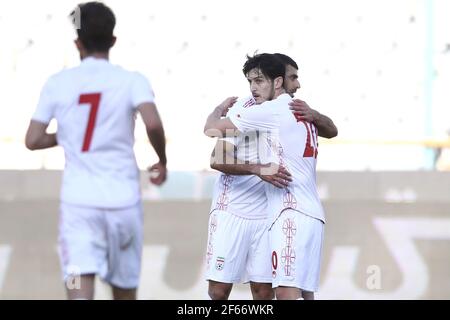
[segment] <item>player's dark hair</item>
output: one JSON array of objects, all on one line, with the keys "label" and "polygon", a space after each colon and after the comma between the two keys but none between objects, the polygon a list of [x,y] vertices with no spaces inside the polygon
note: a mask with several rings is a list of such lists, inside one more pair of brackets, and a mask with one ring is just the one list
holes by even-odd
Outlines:
[{"label": "player's dark hair", "polygon": [[255,68],[259,69],[264,76],[272,80],[278,77],[284,78],[285,72],[285,65],[275,55],[266,53],[262,53],[260,54],[256,54],[252,57],[247,55],[247,60],[243,67],[243,72],[246,76],[251,70]]},{"label": "player's dark hair", "polygon": [[282,61],[281,62],[285,65],[285,66],[290,65],[296,69],[298,70],[298,66],[296,62],[290,57],[284,54],[280,53],[274,53],[274,57],[275,56]]},{"label": "player's dark hair", "polygon": [[83,45],[88,52],[108,52],[113,43],[113,32],[116,21],[114,14],[111,9],[102,3],[98,2],[88,2],[77,5],[79,6],[69,15],[73,18],[77,13],[79,16],[78,20],[75,18],[78,23],[75,27],[77,28],[77,33],[80,40]]}]

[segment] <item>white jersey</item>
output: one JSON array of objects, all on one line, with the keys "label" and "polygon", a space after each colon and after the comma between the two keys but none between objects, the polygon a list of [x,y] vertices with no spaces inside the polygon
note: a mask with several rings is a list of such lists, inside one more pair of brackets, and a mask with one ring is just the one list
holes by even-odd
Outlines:
[{"label": "white jersey", "polygon": [[274,222],[282,211],[288,208],[296,210],[325,222],[324,212],[318,194],[316,184],[316,167],[318,142],[317,137],[317,129],[312,123],[298,122],[287,104],[292,100],[288,94],[282,94],[276,99],[262,103],[258,108],[249,108],[237,114],[230,114],[230,119],[240,132],[246,132],[255,130],[266,131],[265,138],[265,149],[262,153],[270,154],[269,158],[262,160],[266,162],[273,161],[284,166],[292,175],[293,181],[285,188],[276,188],[270,184],[266,184],[266,189],[268,200],[268,209]]},{"label": "white jersey", "polygon": [[106,59],[84,58],[78,67],[62,71],[50,77],[42,90],[39,103],[32,119],[47,124],[54,117],[57,122],[57,144],[63,147],[66,159],[60,200],[70,204],[106,208],[116,208],[135,205],[140,199],[139,173],[133,149],[136,108],[142,103],[154,101],[153,91],[147,79],[139,73],[126,71],[120,67],[110,64]]},{"label": "white jersey", "polygon": [[[267,198],[265,192],[265,183],[258,177],[254,175],[232,175],[220,173],[216,181],[214,188],[211,208],[210,212],[217,210],[225,211],[244,218],[251,219],[259,219],[267,217]],[[257,141],[257,132],[254,131],[245,135],[229,138],[225,138],[222,140],[237,146],[237,158],[242,161],[248,161],[252,163],[258,162]],[[242,112],[247,109],[259,108],[251,96],[250,98],[240,99],[229,109],[227,117]]]}]

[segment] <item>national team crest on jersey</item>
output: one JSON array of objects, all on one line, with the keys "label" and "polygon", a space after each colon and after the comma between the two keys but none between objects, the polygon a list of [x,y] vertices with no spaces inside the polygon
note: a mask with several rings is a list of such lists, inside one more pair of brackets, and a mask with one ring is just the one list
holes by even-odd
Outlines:
[{"label": "national team crest on jersey", "polygon": [[217,257],[216,262],[216,270],[220,270],[219,271],[223,270],[225,261],[225,258],[223,257]]}]

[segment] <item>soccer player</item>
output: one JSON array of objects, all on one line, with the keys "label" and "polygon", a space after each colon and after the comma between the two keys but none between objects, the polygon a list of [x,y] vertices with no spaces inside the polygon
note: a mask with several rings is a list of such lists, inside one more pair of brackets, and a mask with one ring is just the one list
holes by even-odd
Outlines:
[{"label": "soccer player", "polygon": [[[290,105],[297,119],[298,120],[313,123],[317,129],[318,136],[326,138],[332,138],[337,136],[338,132],[337,128],[331,119],[328,117],[311,108],[305,101],[298,99],[293,99]],[[297,90],[301,88],[298,78],[298,65],[292,58],[284,54],[278,53],[274,53],[275,57],[279,59],[285,66],[285,75],[283,81],[283,86],[287,94],[288,94],[293,98]]]},{"label": "soccer player", "polygon": [[[272,273],[269,267],[271,252],[268,244],[266,200],[263,179],[277,187],[287,187],[290,174],[281,166],[275,166],[271,173],[261,174],[262,165],[254,163],[259,162],[257,151],[259,136],[254,132],[240,137],[219,139],[213,154],[211,167],[222,172],[216,183],[210,215],[207,257],[207,278],[209,282],[209,296],[214,299],[227,299],[231,291],[233,283],[242,282],[245,274],[250,283],[253,299],[271,299],[273,292],[271,288]],[[308,117],[308,121],[316,121],[321,133],[330,137],[337,135],[337,130],[332,121],[311,108],[304,102],[298,99],[293,106],[297,117]],[[293,97],[300,85],[298,81],[298,67],[294,60],[283,54],[274,54],[286,67],[284,86],[285,90]],[[253,97],[234,102],[235,98],[229,99],[229,103],[234,104],[226,116],[231,117],[257,105]],[[307,292],[302,293],[307,298]]]},{"label": "soccer player", "polygon": [[292,99],[283,86],[283,80],[285,76],[285,66],[276,56],[268,54],[260,54],[248,59],[244,66],[244,72],[250,84],[251,91],[256,103],[261,104],[256,108],[250,108],[221,119],[234,102],[234,98],[228,98],[213,111],[208,118],[205,127],[205,133],[209,136],[220,136],[228,130],[233,130],[246,134],[256,130],[264,135],[263,150],[259,150],[260,157],[268,153],[268,158],[260,160],[266,163],[274,162],[288,170],[292,176],[292,180],[287,187],[278,188],[270,184],[265,184],[266,193],[268,200],[267,210],[270,217],[269,229],[272,267],[272,285],[275,289],[277,299],[314,299],[313,293],[318,287],[323,236],[324,214],[316,188],[317,129],[315,125],[302,120],[292,114],[290,107]]},{"label": "soccer player", "polygon": [[[206,278],[209,282],[208,293],[212,300],[224,300],[228,299],[234,283],[250,282],[250,289],[255,300],[271,300],[274,295],[271,284],[270,251],[267,229],[267,214],[266,210],[267,202],[263,179],[279,187],[286,186],[291,176],[284,168],[278,168],[269,174],[257,176],[263,166],[257,163],[257,149],[258,139],[255,133],[244,136],[219,139],[211,157],[211,167],[222,172],[216,181],[214,188],[209,220],[207,252],[206,257]],[[240,99],[229,111],[229,115],[250,108],[256,107],[254,99]]]},{"label": "soccer player", "polygon": [[[59,227],[60,261],[69,299],[94,299],[94,282],[96,274],[111,285],[114,299],[135,299],[140,276],[143,235],[143,217],[140,192],[139,173],[133,149],[135,116],[139,111],[145,124],[149,139],[159,158],[159,162],[148,168],[156,174],[149,180],[156,185],[161,185],[166,179],[165,133],[154,100],[154,95],[148,80],[140,73],[128,71],[109,62],[109,51],[116,41],[113,31],[116,21],[112,10],[100,2],[88,2],[77,7],[72,15],[80,14],[73,20],[79,22],[75,43],[81,57],[81,64],[74,68],[62,71],[50,77],[41,91],[40,99],[26,134],[26,146],[31,150],[62,146],[65,153],[65,166],[62,185]],[[45,131],[52,118],[57,120],[57,134],[50,134]]]}]

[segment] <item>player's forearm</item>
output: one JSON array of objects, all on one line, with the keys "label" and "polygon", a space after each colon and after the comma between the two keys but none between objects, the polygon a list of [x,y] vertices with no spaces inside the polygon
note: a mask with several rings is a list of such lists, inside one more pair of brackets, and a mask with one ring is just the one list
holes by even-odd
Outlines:
[{"label": "player's forearm", "polygon": [[217,128],[218,126],[216,125],[217,123],[221,118],[224,109],[219,106],[214,109],[214,110],[208,117],[206,121],[206,123],[204,127],[204,134],[210,137],[219,137],[223,136],[222,132]]},{"label": "player's forearm", "polygon": [[210,168],[217,170],[226,174],[237,175],[257,175],[259,166],[256,164],[226,164],[212,163]]},{"label": "player's forearm", "polygon": [[328,117],[316,111],[315,112],[313,122],[316,127],[317,127],[319,136],[327,138],[332,138],[337,136],[338,132],[337,128],[334,124],[332,120]]},{"label": "player's forearm", "polygon": [[231,144],[224,141],[219,140],[216,145],[215,149],[213,151],[211,156],[210,163],[211,168],[217,170],[226,174],[237,175],[250,175],[259,173],[257,164],[242,160],[236,157],[236,152],[237,150],[235,146]]},{"label": "player's forearm", "polygon": [[36,150],[50,148],[56,146],[57,146],[57,142],[56,133],[51,134],[46,133],[34,139],[29,137],[26,138],[26,147],[31,150]]},{"label": "player's forearm", "polygon": [[163,127],[159,127],[159,128],[152,129],[148,129],[147,132],[150,142],[159,158],[159,162],[166,166],[167,161],[165,148],[166,150],[166,144],[165,135]]}]

